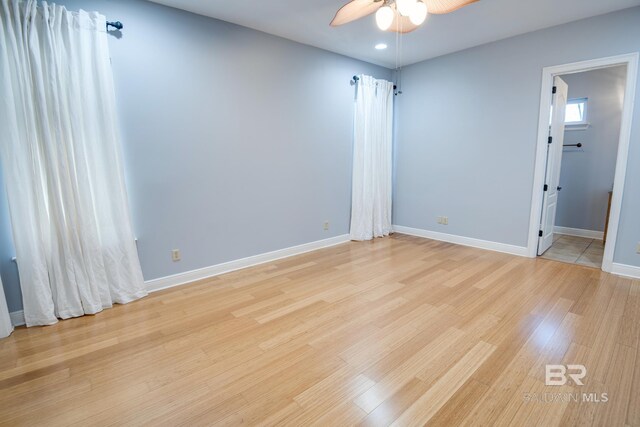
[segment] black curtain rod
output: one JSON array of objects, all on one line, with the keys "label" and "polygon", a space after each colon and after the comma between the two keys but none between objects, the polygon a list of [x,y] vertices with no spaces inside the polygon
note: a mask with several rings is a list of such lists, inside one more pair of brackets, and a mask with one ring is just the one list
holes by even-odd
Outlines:
[{"label": "black curtain rod", "polygon": [[119,21],[111,21],[113,22],[107,21],[106,24],[106,28],[108,32],[110,26],[111,27],[112,27],[116,29],[116,30],[120,30],[123,29],[123,24]]},{"label": "black curtain rod", "polygon": [[575,144],[566,144],[562,146],[564,147],[576,147],[581,148],[583,144],[582,143],[579,143]]},{"label": "black curtain rod", "polygon": [[[353,79],[353,81],[357,82],[359,79],[359,77],[354,75],[352,79]],[[397,89],[397,86],[394,84],[393,88],[394,90]]]}]

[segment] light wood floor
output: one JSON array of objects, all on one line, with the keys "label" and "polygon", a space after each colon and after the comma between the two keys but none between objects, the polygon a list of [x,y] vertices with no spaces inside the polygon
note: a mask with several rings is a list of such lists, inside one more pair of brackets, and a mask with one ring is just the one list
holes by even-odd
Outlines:
[{"label": "light wood floor", "polygon": [[[90,317],[68,320],[51,327],[17,330],[10,338],[0,341],[0,425],[206,425],[271,424],[339,426],[344,425],[563,425],[640,426],[640,283],[581,266],[540,259],[528,259],[400,235],[370,243],[350,243],[226,275],[203,282],[153,294],[146,299]],[[588,370],[583,385],[544,386],[545,364],[584,364]],[[568,393],[608,393],[608,402],[574,401]]]}]

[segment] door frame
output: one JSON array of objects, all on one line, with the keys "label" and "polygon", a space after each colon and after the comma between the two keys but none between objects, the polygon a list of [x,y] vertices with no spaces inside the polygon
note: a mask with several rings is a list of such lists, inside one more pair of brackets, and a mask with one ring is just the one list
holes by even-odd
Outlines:
[{"label": "door frame", "polygon": [[544,67],[542,71],[542,83],[540,101],[539,121],[534,174],[527,254],[532,258],[537,256],[538,235],[541,217],[543,198],[543,188],[545,176],[547,147],[549,128],[549,119],[551,112],[553,77],[561,75],[572,74],[620,65],[627,65],[627,74],[620,135],[616,165],[608,236],[604,252],[602,270],[608,272],[612,271],[614,255],[622,204],[635,101],[636,87],[638,72],[639,52],[626,54],[548,67]]}]

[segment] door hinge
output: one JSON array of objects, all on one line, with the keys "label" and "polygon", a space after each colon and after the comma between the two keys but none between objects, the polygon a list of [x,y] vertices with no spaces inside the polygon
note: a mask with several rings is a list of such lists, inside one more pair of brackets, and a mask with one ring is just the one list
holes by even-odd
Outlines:
[{"label": "door hinge", "polygon": [[543,235],[543,230],[539,230],[539,237],[542,237]]},{"label": "door hinge", "polygon": [[548,186],[546,183],[543,188],[543,191],[546,191],[544,192],[548,191]]},{"label": "door hinge", "polygon": [[548,139],[548,144],[551,144],[553,140],[553,137],[549,136]]},{"label": "door hinge", "polygon": [[552,90],[552,94],[556,94],[557,92],[557,87],[555,86],[553,86]]}]

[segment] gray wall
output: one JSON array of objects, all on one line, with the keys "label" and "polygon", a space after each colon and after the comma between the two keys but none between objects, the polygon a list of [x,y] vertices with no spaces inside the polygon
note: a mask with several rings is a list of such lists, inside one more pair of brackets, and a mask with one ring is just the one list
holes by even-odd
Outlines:
[{"label": "gray wall", "polygon": [[560,184],[563,189],[560,194],[556,219],[556,226],[598,231],[604,231],[608,201],[608,193],[613,188],[627,72],[626,65],[562,76],[569,87],[569,99],[588,98],[587,107],[587,119],[591,126],[584,130],[566,130],[564,144],[583,144],[582,148],[566,147],[563,152]]},{"label": "gray wall", "polygon": [[[395,224],[521,246],[527,246],[534,169],[542,67],[640,51],[640,6],[622,11],[527,34],[441,57],[407,67],[403,72],[403,95],[398,99],[399,125],[396,151]],[[636,243],[640,241],[640,123],[640,107],[635,112],[620,226],[614,261],[640,267],[640,255],[636,254]],[[436,216],[449,216],[449,226],[441,226],[436,223]],[[636,97],[640,103],[640,92]]]},{"label": "gray wall", "polygon": [[[224,22],[141,1],[125,0],[62,0],[69,9],[96,10],[125,24],[121,39],[109,37],[132,212],[144,277],[148,280],[347,233],[349,222],[354,88],[348,83],[354,74],[365,73],[388,79],[392,76],[389,70]],[[11,312],[22,307],[12,250],[4,195],[0,194],[0,266]],[[182,262],[173,263],[169,252],[176,247],[182,251]],[[323,221],[330,221],[330,231],[323,231]]]},{"label": "gray wall", "polygon": [[12,260],[15,255],[11,233],[11,227],[5,187],[3,175],[0,170],[0,274],[3,284],[6,297],[10,312],[21,309],[22,305],[21,298],[21,292],[19,286],[17,266]]}]

